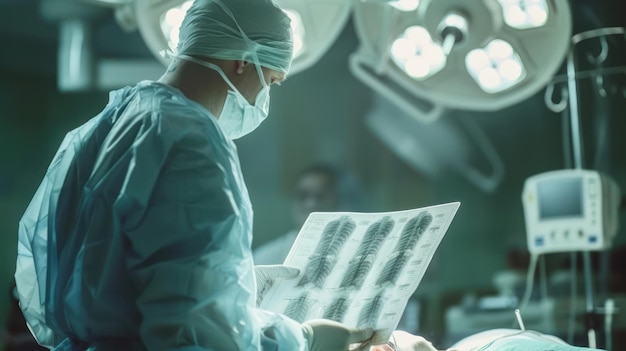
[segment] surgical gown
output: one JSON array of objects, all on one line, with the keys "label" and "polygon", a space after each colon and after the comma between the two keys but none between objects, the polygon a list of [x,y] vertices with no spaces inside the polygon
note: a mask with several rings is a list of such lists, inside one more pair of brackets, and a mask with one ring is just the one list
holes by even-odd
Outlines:
[{"label": "surgical gown", "polygon": [[179,90],[157,82],[146,81],[111,93],[109,102],[103,111],[83,125],[67,134],[52,161],[43,180],[20,222],[16,277],[20,304],[31,330],[40,343],[61,350],[264,350],[303,350],[307,348],[299,324],[284,316],[255,308],[255,282],[250,248],[252,237],[252,211],[234,144],[223,135],[214,117],[203,107],[185,97]]}]

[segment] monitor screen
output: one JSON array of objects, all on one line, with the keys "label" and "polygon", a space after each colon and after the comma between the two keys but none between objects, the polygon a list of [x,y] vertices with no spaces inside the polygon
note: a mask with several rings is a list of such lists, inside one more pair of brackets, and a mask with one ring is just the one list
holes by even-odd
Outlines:
[{"label": "monitor screen", "polygon": [[566,178],[552,179],[540,181],[537,185],[538,189],[539,215],[539,219],[551,219],[563,217],[580,217],[583,215],[582,178],[578,177],[568,177]]}]

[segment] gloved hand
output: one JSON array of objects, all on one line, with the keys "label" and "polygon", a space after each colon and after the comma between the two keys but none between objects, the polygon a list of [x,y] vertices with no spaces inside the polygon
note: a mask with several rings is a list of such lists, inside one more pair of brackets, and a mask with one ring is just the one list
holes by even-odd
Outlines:
[{"label": "gloved hand", "polygon": [[[384,345],[376,346],[371,351],[438,351],[429,341],[424,338],[420,336],[414,335],[404,331],[397,330],[393,332],[388,344]],[[453,351],[452,349],[447,351]]]},{"label": "gloved hand", "polygon": [[256,281],[257,295],[257,306],[259,305],[265,292],[271,287],[277,278],[289,279],[297,277],[300,271],[299,269],[282,265],[259,265],[254,267]]},{"label": "gloved hand", "polygon": [[374,330],[370,328],[362,329],[348,327],[341,323],[325,319],[314,319],[302,323],[303,334],[309,346],[309,351],[348,351],[351,344],[361,344],[354,350],[368,350],[370,346],[370,342],[374,334]]}]

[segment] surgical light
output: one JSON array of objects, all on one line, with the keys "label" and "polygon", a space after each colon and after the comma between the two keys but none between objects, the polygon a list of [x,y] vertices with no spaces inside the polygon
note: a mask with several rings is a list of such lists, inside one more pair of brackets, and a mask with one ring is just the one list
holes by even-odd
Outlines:
[{"label": "surgical light", "polygon": [[433,74],[428,63],[423,57],[419,56],[413,56],[404,64],[404,68],[408,75],[414,78],[419,79],[423,79]]},{"label": "surgical light", "polygon": [[418,8],[420,0],[395,0],[389,2],[389,5],[401,11],[407,12],[414,11]]},{"label": "surgical light", "polygon": [[409,26],[404,32],[405,37],[409,40],[419,45],[424,45],[431,42],[431,37],[427,29],[423,27],[419,26]]},{"label": "surgical light", "polygon": [[487,67],[480,72],[477,77],[478,81],[483,89],[487,91],[498,91],[498,87],[501,85],[501,81],[500,77],[498,73],[495,69],[491,67]]},{"label": "surgical light", "polygon": [[392,58],[398,67],[402,69],[411,77],[418,80],[423,80],[439,72],[445,66],[446,58],[443,50],[440,44],[433,42],[428,32],[425,28],[418,26],[410,26],[393,43],[390,49]]},{"label": "surgical light", "polygon": [[501,7],[505,23],[509,26],[518,29],[526,29],[540,27],[546,24],[549,16],[549,12],[548,5],[546,0],[498,0],[498,2]]},{"label": "surgical light", "polygon": [[291,20],[291,24],[293,36],[293,55],[294,59],[302,53],[304,48],[304,44],[305,32],[301,17],[298,12],[291,10],[284,10]]},{"label": "surgical light", "polygon": [[[285,13],[290,17],[293,37],[293,61],[291,67],[290,74],[296,73],[309,67],[318,61],[336,39],[348,20],[352,6],[349,1],[341,0],[276,0],[277,4],[284,9]],[[177,47],[179,30],[185,15],[194,0],[164,0],[160,1],[148,0],[135,0],[135,8],[136,22],[141,34],[149,48],[161,63],[165,65],[169,64],[169,57],[164,53]]]},{"label": "surgical light", "polygon": [[506,59],[499,64],[498,69],[498,73],[504,78],[509,81],[514,81],[519,80],[524,72],[523,67],[518,60],[510,59]]},{"label": "surgical light", "polygon": [[189,0],[178,6],[173,7],[166,11],[161,17],[160,22],[161,29],[164,35],[167,39],[169,48],[173,49],[177,47],[179,39],[179,30],[187,11],[190,7],[193,1]]},{"label": "surgical light", "polygon": [[488,93],[496,93],[512,87],[522,81],[526,73],[522,62],[519,56],[508,42],[500,39],[494,39],[485,46],[487,47],[472,50],[466,55],[465,62],[468,71],[471,76],[478,84],[482,90]]},{"label": "surgical light", "polygon": [[360,46],[350,59],[350,68],[357,78],[377,92],[393,101],[419,120],[429,122],[439,117],[447,108],[482,111],[494,111],[513,105],[535,94],[547,84],[562,64],[570,45],[572,21],[569,2],[561,0],[481,0],[473,1],[447,0],[420,0],[417,9],[409,12],[399,11],[384,0],[362,0],[355,3],[354,21]]}]

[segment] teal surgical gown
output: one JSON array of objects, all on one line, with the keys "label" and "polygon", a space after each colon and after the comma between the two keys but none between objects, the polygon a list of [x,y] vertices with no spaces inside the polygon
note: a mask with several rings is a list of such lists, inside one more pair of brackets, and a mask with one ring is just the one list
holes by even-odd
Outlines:
[{"label": "teal surgical gown", "polygon": [[66,135],[20,222],[16,278],[20,304],[32,332],[40,343],[61,350],[240,350],[306,350],[306,345],[299,324],[284,316],[255,308],[255,282],[250,248],[252,237],[252,210],[234,144],[223,135],[214,117],[203,107],[187,98],[178,90],[162,83],[146,81],[111,93],[109,102],[101,113]]}]

